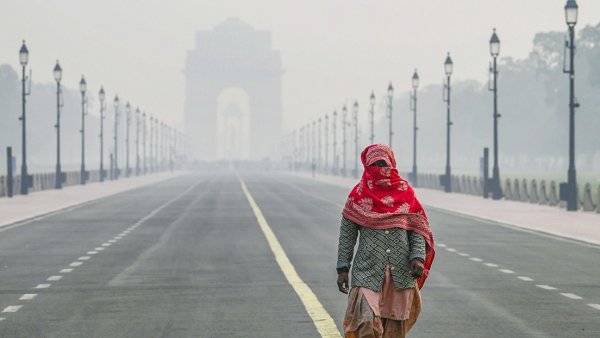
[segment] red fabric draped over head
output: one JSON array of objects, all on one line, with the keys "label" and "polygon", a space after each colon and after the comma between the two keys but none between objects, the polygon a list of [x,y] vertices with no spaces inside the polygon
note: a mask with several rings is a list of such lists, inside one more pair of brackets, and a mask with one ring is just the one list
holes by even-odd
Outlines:
[{"label": "red fabric draped over head", "polygon": [[[364,167],[364,171],[361,180],[353,189],[349,195],[342,216],[364,227],[376,229],[400,228],[420,234],[426,239],[426,257],[424,265],[425,271],[422,277],[418,280],[419,288],[423,286],[428,274],[435,255],[433,235],[431,231],[426,213],[416,197],[412,188],[407,181],[400,177],[396,168],[396,162],[392,150],[388,145],[376,144],[367,147],[361,154],[361,159]],[[370,166],[380,160],[384,160],[388,167]]]}]

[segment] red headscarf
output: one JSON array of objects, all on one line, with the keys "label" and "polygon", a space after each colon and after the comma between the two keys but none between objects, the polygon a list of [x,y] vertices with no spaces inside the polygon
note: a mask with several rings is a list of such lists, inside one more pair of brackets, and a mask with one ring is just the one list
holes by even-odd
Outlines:
[{"label": "red headscarf", "polygon": [[[342,216],[364,227],[376,229],[400,228],[420,234],[426,239],[426,257],[424,265],[425,271],[418,281],[419,289],[424,284],[435,255],[433,235],[425,212],[415,195],[414,191],[407,181],[401,178],[398,173],[392,149],[388,145],[376,144],[368,146],[362,153],[361,158],[364,168],[362,178],[349,195]],[[387,167],[370,166],[378,160],[386,161]]]}]

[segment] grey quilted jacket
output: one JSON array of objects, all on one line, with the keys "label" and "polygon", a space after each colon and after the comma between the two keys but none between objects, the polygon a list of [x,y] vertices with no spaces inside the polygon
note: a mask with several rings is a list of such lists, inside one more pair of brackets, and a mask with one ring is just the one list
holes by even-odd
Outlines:
[{"label": "grey quilted jacket", "polygon": [[376,230],[363,227],[343,217],[341,221],[339,240],[337,270],[350,269],[354,251],[359,232],[360,234],[359,243],[351,270],[351,287],[365,287],[378,292],[382,289],[387,263],[391,266],[392,277],[396,288],[401,289],[414,288],[417,284],[415,278],[411,276],[410,260],[417,258],[425,261],[425,240],[422,235],[413,232],[398,228],[386,230]]}]

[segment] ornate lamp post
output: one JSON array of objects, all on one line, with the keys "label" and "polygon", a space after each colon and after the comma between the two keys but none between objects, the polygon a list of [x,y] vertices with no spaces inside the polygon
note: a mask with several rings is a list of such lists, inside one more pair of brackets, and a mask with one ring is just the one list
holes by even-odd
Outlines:
[{"label": "ornate lamp post", "polygon": [[115,180],[119,178],[118,155],[118,136],[119,114],[119,99],[116,94],[113,102],[114,106],[114,148],[113,171],[113,177]]},{"label": "ornate lamp post", "polygon": [[129,102],[127,102],[126,105],[126,136],[125,140],[126,146],[126,177],[129,177],[131,173],[129,162],[130,144],[130,139],[129,135],[131,119],[131,107]]},{"label": "ornate lamp post", "polygon": [[394,89],[391,82],[390,82],[387,90],[388,98],[388,108],[389,128],[389,145],[391,149],[392,147],[392,139],[393,135],[392,126],[392,111],[393,91]]},{"label": "ornate lamp post", "polygon": [[99,92],[100,108],[100,136],[99,134],[100,140],[100,182],[103,182],[106,176],[103,164],[103,148],[104,150],[103,144],[104,134],[103,123],[105,118],[104,111],[105,107],[104,104],[105,96],[105,92],[102,86]]},{"label": "ornate lamp post", "polygon": [[375,97],[374,92],[372,92],[369,100],[370,106],[369,114],[370,116],[370,144],[374,144],[374,115]]},{"label": "ornate lamp post", "polygon": [[563,71],[569,75],[569,166],[568,171],[567,196],[567,211],[576,211],[578,208],[578,190],[576,178],[575,157],[575,109],[579,107],[579,104],[575,102],[575,67],[574,63],[575,49],[575,33],[574,28],[577,22],[578,16],[578,6],[575,0],[568,0],[565,6],[565,17],[569,30],[569,39],[567,46],[569,49],[569,69]]},{"label": "ornate lamp post", "polygon": [[491,189],[492,191],[492,197],[494,200],[498,200],[502,198],[502,193],[500,187],[500,181],[498,151],[498,119],[501,115],[498,113],[497,102],[497,80],[498,76],[497,63],[497,58],[500,52],[500,41],[494,28],[489,44],[490,44],[490,53],[493,59],[492,63],[492,67],[490,67],[490,76],[492,80],[490,83],[490,89],[493,93],[493,135],[494,151],[492,185]]},{"label": "ornate lamp post", "polygon": [[337,176],[339,168],[339,163],[337,155],[337,112],[338,111],[334,110],[332,117],[333,140],[333,174]]},{"label": "ornate lamp post", "polygon": [[328,134],[329,136],[329,118],[328,114],[326,114],[324,119],[325,135],[325,154],[324,171],[325,173],[329,173],[328,153],[329,141]]},{"label": "ornate lamp post", "polygon": [[140,165],[139,145],[140,127],[140,116],[141,114],[139,108],[140,107],[136,108],[136,142],[135,146],[136,150],[136,176],[139,176],[141,172]]},{"label": "ornate lamp post", "polygon": [[57,144],[55,180],[55,189],[62,189],[63,177],[61,169],[60,154],[60,109],[63,105],[62,104],[62,92],[61,88],[62,70],[58,61],[58,59],[53,71],[54,78],[57,84],[57,121],[55,126],[56,130],[57,140]]},{"label": "ornate lamp post", "polygon": [[86,94],[87,84],[83,75],[80,81],[80,90],[82,99],[81,101],[82,107],[81,130],[81,162],[80,177],[80,181],[81,185],[85,185],[87,178],[87,173],[85,170],[85,116],[86,114],[85,109],[87,101]]},{"label": "ornate lamp post", "polygon": [[22,114],[20,118],[22,125],[22,148],[21,171],[21,183],[20,192],[22,196],[28,194],[28,190],[32,183],[27,169],[26,134],[26,98],[29,94],[26,85],[28,78],[26,75],[26,68],[28,61],[29,53],[24,40],[19,52],[19,60],[22,67]]},{"label": "ornate lamp post", "polygon": [[143,174],[146,175],[148,171],[147,160],[147,150],[146,152],[147,146],[147,125],[146,114],[145,112],[142,114],[143,132],[142,146],[143,150]]},{"label": "ornate lamp post", "polygon": [[322,145],[321,134],[322,128],[321,130],[322,120],[321,118],[318,118],[318,141],[317,160],[317,166],[318,170],[321,170],[322,163],[322,159],[321,154],[322,156],[321,145]]},{"label": "ornate lamp post", "polygon": [[451,172],[450,159],[450,131],[452,123],[450,118],[451,88],[451,77],[453,70],[453,62],[450,56],[450,53],[448,53],[444,66],[446,77],[446,83],[444,84],[445,94],[444,100],[447,104],[447,130],[446,159],[445,178],[444,180],[445,192],[452,192]]},{"label": "ornate lamp post", "polygon": [[416,68],[412,77],[412,84],[413,92],[411,96],[411,109],[413,112],[413,158],[412,179],[412,183],[414,187],[418,187],[417,168],[417,133],[418,129],[417,124],[417,91],[419,84],[419,78]]},{"label": "ornate lamp post", "polygon": [[150,115],[149,121],[150,127],[150,132],[149,157],[150,155],[149,162],[150,166],[149,170],[152,174],[154,171],[154,159],[153,161],[154,154],[153,150],[154,140],[154,119],[153,115]]},{"label": "ornate lamp post", "polygon": [[354,178],[358,178],[358,108],[359,106],[357,101],[356,100],[353,106],[353,114],[354,134],[355,152],[354,165],[354,169],[353,174]]},{"label": "ornate lamp post", "polygon": [[346,146],[347,142],[346,135],[346,126],[348,125],[347,118],[347,109],[345,104],[342,109],[342,134],[343,138],[342,143],[342,156],[343,160],[342,167],[342,176],[346,176],[347,171],[346,170],[347,161],[346,152]]}]

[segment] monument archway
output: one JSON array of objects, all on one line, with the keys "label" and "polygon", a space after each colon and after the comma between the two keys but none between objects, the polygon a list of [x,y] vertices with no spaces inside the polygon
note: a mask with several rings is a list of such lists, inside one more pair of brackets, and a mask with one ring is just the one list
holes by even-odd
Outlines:
[{"label": "monument archway", "polygon": [[196,46],[194,50],[188,51],[185,70],[186,91],[185,112],[185,132],[191,138],[195,157],[201,160],[212,160],[222,158],[219,122],[219,95],[229,88],[238,88],[248,95],[248,103],[247,154],[241,153],[242,157],[254,160],[262,159],[269,156],[275,147],[276,140],[281,135],[282,123],[282,72],[280,53],[272,48],[270,31],[257,30],[240,20],[235,18],[227,20],[210,30],[196,32]]}]

